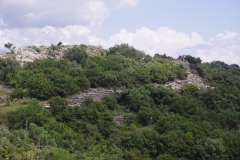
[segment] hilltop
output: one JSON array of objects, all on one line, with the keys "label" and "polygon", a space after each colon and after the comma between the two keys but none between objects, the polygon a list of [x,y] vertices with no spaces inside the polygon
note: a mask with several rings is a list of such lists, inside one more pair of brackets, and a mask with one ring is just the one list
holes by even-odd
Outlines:
[{"label": "hilltop", "polygon": [[177,60],[164,54],[156,54],[152,57],[137,49],[127,44],[116,45],[105,50],[101,46],[81,45],[61,45],[42,46],[38,47],[34,46],[16,49],[14,53],[4,54],[0,60],[0,136],[0,159],[52,159],[67,160],[84,159],[141,160],[210,159],[237,159],[240,155],[240,96],[240,70],[238,64],[229,65],[219,61],[204,64],[199,57],[193,57],[189,55],[182,55]]},{"label": "hilltop", "polygon": [[[64,55],[64,51],[65,51],[74,47],[80,47],[84,45],[82,45],[53,45],[49,46],[38,46],[40,47],[34,46],[28,46],[23,48],[19,48],[14,51],[14,53],[10,54],[1,55],[1,57],[5,58],[7,57],[11,57],[20,63],[21,66],[29,62],[33,62],[34,60],[41,59],[53,58],[54,59],[61,59]],[[179,89],[186,84],[193,84],[197,86],[199,87],[197,88],[207,88],[211,87],[207,84],[204,84],[201,77],[191,72],[190,64],[185,60],[181,60],[177,59],[176,62],[179,63],[183,64],[187,70],[187,74],[188,74],[187,78],[185,80],[177,79],[176,79],[165,84],[163,86],[172,88],[176,90],[180,90]],[[107,49],[103,49],[102,46],[85,45],[87,54],[90,56],[106,56],[108,51]],[[155,83],[154,86],[159,86],[160,84]]]},{"label": "hilltop", "polygon": [[[53,45],[53,44],[50,46],[29,46],[21,48],[18,48],[14,50],[14,53],[4,54],[0,56],[3,57],[11,57],[15,59],[16,61],[20,62],[21,65],[23,65],[28,62],[32,62],[37,59],[44,59],[49,58],[62,59],[60,58],[64,55],[64,51],[68,49],[74,47],[78,47],[82,45]],[[87,49],[86,50],[87,54],[92,55],[106,55],[107,50],[102,48],[102,46],[100,46],[86,45]]]}]

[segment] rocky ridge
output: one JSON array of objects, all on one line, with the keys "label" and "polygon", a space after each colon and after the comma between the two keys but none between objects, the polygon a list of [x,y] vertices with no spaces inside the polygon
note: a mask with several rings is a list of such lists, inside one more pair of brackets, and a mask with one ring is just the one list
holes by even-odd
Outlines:
[{"label": "rocky ridge", "polygon": [[[81,46],[79,45],[61,45],[63,46],[58,46],[58,47],[54,49],[50,46],[42,46],[38,47],[34,46],[29,46],[22,48],[15,49],[14,53],[12,54],[6,54],[0,55],[0,57],[8,57],[8,55],[12,55],[10,56],[15,57],[16,60],[20,62],[21,65],[23,65],[28,62],[32,62],[37,59],[53,58],[60,59],[64,55],[64,51],[75,46]],[[106,55],[107,50],[105,49],[101,46],[86,45],[86,50],[89,55]]]}]

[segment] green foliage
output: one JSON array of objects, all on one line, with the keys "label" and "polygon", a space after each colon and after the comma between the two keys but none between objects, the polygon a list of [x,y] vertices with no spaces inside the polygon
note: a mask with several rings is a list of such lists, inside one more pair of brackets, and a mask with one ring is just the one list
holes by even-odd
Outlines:
[{"label": "green foliage", "polygon": [[200,63],[203,61],[198,57],[196,58],[190,55],[183,55],[185,56],[180,56],[179,59],[183,59],[182,58],[188,61],[190,64],[195,65]]},{"label": "green foliage", "polygon": [[178,131],[179,133],[183,133],[188,131],[191,129],[189,128],[193,126],[193,123],[189,122],[183,117],[176,114],[169,114],[165,116],[160,118],[158,122],[156,124],[155,129],[160,133],[167,133],[173,131]]},{"label": "green foliage", "polygon": [[162,154],[158,156],[156,160],[175,160],[175,158],[168,154]]},{"label": "green foliage", "polygon": [[[18,91],[23,90],[27,90],[28,96],[37,98],[42,99],[48,99],[55,95],[59,95],[63,97],[70,95],[79,91],[80,87],[84,88],[88,88],[89,84],[88,80],[80,77],[78,73],[77,68],[75,68],[76,74],[72,72],[75,65],[71,66],[64,61],[57,61],[49,59],[45,60],[38,60],[31,63],[27,65],[25,70],[21,70],[21,71],[17,73],[15,77],[11,78],[10,84],[18,88]],[[77,77],[73,78],[73,73]],[[78,79],[80,79],[80,83],[78,83]],[[18,96],[21,97],[21,94]]]},{"label": "green foliage", "polygon": [[1,82],[5,82],[9,81],[10,78],[15,76],[18,72],[20,68],[19,63],[16,61],[10,58],[8,58],[4,59],[0,58],[0,82],[3,81]]},{"label": "green foliage", "polygon": [[138,50],[133,47],[132,47],[127,44],[123,44],[119,45],[115,45],[114,47],[109,48],[109,50],[108,54],[119,54],[129,58],[132,58],[136,60],[139,60],[144,57],[145,54],[141,51]]},{"label": "green foliage", "polygon": [[29,138],[31,138],[34,142],[35,144],[39,143],[44,146],[54,146],[52,147],[56,146],[56,143],[54,139],[51,139],[51,135],[42,127],[38,127],[36,124],[32,123],[30,123],[28,130],[28,134]]},{"label": "green foliage", "polygon": [[14,49],[17,47],[13,46],[13,44],[8,42],[9,43],[7,43],[3,46],[11,51],[11,53],[14,53]]},{"label": "green foliage", "polygon": [[84,59],[88,57],[88,55],[86,51],[86,47],[84,46],[78,46],[80,47],[75,46],[72,48],[70,48],[65,51],[64,54],[63,58],[65,58],[71,61],[75,61],[80,64],[81,64]]},{"label": "green foliage", "polygon": [[[14,98],[34,97],[40,100],[48,100],[51,108],[45,108],[41,105],[48,102],[31,101],[27,106],[19,108],[2,116],[6,117],[6,121],[0,128],[0,159],[44,159],[107,159],[126,160],[130,159],[143,160],[166,159],[170,160],[179,159],[238,159],[240,155],[239,149],[240,145],[240,74],[238,65],[228,65],[222,62],[201,63],[201,59],[190,56],[183,57],[190,62],[193,72],[205,78],[205,83],[209,83],[212,87],[205,89],[189,84],[185,85],[178,91],[151,84],[154,83],[162,84],[176,79],[187,79],[186,68],[182,62],[176,61],[165,55],[146,56],[141,52],[125,44],[110,47],[108,55],[89,57],[85,55],[87,46],[69,48],[66,59],[60,60],[49,59],[39,60],[26,64],[22,69],[11,59],[0,59],[1,74],[1,82],[12,85],[11,99],[8,101],[12,103],[19,102]],[[86,98],[81,106],[73,107],[68,106],[67,98],[77,92],[86,90],[91,87],[99,87],[112,88],[119,91],[115,95],[106,96],[100,101],[95,101],[91,98]]]},{"label": "green foliage", "polygon": [[80,76],[82,77],[77,77],[76,81],[78,86],[80,87],[80,90],[86,90],[90,88],[90,81],[84,76]]},{"label": "green foliage", "polygon": [[73,159],[73,155],[72,155],[67,151],[65,149],[59,148],[53,147],[55,148],[50,148],[50,149],[45,151],[44,154],[45,155],[41,157],[44,158],[46,160],[71,160]]},{"label": "green foliage", "polygon": [[133,111],[138,112],[141,106],[149,106],[149,105],[151,101],[150,96],[150,92],[143,87],[138,87],[140,88],[127,89],[129,90],[124,91],[121,98],[120,99],[121,102],[126,105],[129,109]]},{"label": "green foliage", "polygon": [[113,110],[117,109],[117,101],[115,97],[109,96],[104,96],[106,97],[102,97],[104,98],[102,99],[104,104],[108,107],[109,110]]},{"label": "green foliage", "polygon": [[157,53],[154,55],[154,58],[158,58],[169,59],[173,59],[173,57],[167,56],[165,52],[163,55],[161,55]]},{"label": "green foliage", "polygon": [[57,97],[52,97],[49,101],[50,106],[50,110],[54,116],[55,115],[56,115],[60,113],[60,112],[64,112],[62,111],[66,108],[67,104],[66,100],[60,97],[61,96],[55,96]]},{"label": "green foliage", "polygon": [[28,90],[26,89],[19,88],[15,88],[11,93],[10,97],[13,99],[16,98],[23,98],[28,96],[29,94]]},{"label": "green foliage", "polygon": [[205,77],[209,83],[210,82],[213,86],[220,85],[235,86],[239,88],[240,88],[240,70],[238,65],[228,65],[223,62],[217,61],[213,61],[215,62],[208,63],[204,65],[199,65],[197,68],[198,73],[203,77]]},{"label": "green foliage", "polygon": [[41,126],[45,123],[49,122],[50,115],[49,111],[43,109],[43,106],[41,105],[36,101],[31,101],[27,107],[23,108],[19,108],[15,111],[10,112],[7,114],[8,124],[9,128],[12,129],[25,128],[26,121],[29,123],[34,123]]}]

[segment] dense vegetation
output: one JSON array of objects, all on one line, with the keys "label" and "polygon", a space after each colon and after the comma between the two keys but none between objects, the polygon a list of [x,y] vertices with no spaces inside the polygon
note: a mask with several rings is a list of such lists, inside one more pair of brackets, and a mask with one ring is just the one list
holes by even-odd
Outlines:
[{"label": "dense vegetation", "polygon": [[[6,84],[13,87],[10,97],[12,102],[27,97],[36,98],[16,110],[9,112],[0,119],[2,123],[0,130],[0,159],[23,159],[70,160],[74,159],[93,160],[145,160],[204,159],[208,160],[217,159],[236,159],[240,157],[240,72],[238,64],[228,65],[222,62],[202,63],[200,58],[196,58],[188,55],[181,57],[189,61],[193,72],[204,78],[205,82],[211,85],[215,89],[207,89],[199,88],[193,85],[186,85],[179,91],[161,87],[155,87],[153,83],[161,84],[178,79],[186,79],[187,75],[185,65],[165,55],[146,56],[143,52],[125,44],[110,47],[106,56],[89,56],[86,52],[86,46],[84,45],[74,47],[67,50],[61,60],[52,59],[36,60],[21,67],[12,59],[0,59],[0,79],[2,84]],[[117,93],[113,96],[106,96],[100,102],[96,102],[89,98],[85,100],[81,107],[68,107],[67,98],[74,94],[87,89],[97,87],[121,89],[122,93]],[[113,117],[117,115],[125,116],[125,123],[120,125],[115,122]],[[46,101],[51,105],[49,109],[42,108],[41,102]]]}]

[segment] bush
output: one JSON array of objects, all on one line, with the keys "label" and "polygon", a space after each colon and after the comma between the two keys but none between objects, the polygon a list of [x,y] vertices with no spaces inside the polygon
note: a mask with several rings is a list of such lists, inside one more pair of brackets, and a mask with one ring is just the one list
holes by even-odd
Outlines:
[{"label": "bush", "polygon": [[80,64],[82,63],[83,59],[87,58],[88,56],[87,52],[86,51],[86,47],[82,46],[77,47],[77,46],[72,47],[74,48],[70,48],[65,51],[64,54],[63,58],[65,58],[71,61],[75,61]]}]

